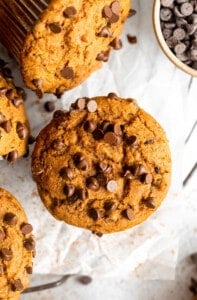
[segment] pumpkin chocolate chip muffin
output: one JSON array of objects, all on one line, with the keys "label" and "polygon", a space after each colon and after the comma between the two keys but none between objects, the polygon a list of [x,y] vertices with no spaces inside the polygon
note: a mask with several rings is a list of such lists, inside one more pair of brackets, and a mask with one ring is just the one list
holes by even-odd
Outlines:
[{"label": "pumpkin chocolate chip muffin", "polygon": [[86,98],[78,99],[69,112],[57,111],[51,123],[42,130],[37,139],[32,158],[32,171],[41,198],[48,210],[58,219],[73,225],[89,229],[96,233],[109,233],[124,230],[142,222],[150,216],[159,206],[166,195],[170,184],[171,160],[168,144],[164,131],[154,118],[138,107],[136,101],[129,99],[124,100],[111,93],[108,97]]},{"label": "pumpkin chocolate chip muffin", "polygon": [[13,299],[18,299],[23,290],[27,288],[29,284],[29,278],[28,274],[32,274],[32,260],[34,255],[35,247],[35,242],[32,233],[33,228],[28,222],[27,218],[22,207],[16,199],[8,192],[4,189],[0,188],[0,260],[0,299],[4,300]]},{"label": "pumpkin chocolate chip muffin", "polygon": [[18,87],[15,88],[13,82],[10,70],[5,66],[2,60],[0,60],[0,123],[0,156],[10,162],[14,162],[17,158],[24,155],[27,151],[27,146],[29,134],[29,125],[24,105],[24,96],[25,98],[24,90]]},{"label": "pumpkin chocolate chip muffin", "polygon": [[20,62],[24,81],[29,88],[36,90],[39,96],[42,96],[42,92],[50,92],[59,94],[78,85],[82,82],[93,72],[101,67],[103,62],[108,60],[111,49],[118,49],[122,46],[119,40],[123,25],[128,15],[130,7],[130,0],[82,0],[78,1],[70,0],[44,0],[32,1],[2,0],[0,3],[0,41],[8,48],[10,53]]}]

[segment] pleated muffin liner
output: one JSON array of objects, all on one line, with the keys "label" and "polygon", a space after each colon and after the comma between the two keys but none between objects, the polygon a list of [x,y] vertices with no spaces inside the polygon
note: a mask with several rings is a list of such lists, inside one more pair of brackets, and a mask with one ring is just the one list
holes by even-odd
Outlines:
[{"label": "pleated muffin liner", "polygon": [[23,47],[24,41],[26,36],[31,30],[40,16],[48,6],[51,0],[0,0],[0,40],[8,50],[12,56],[14,56],[19,63],[20,59],[20,54]]}]

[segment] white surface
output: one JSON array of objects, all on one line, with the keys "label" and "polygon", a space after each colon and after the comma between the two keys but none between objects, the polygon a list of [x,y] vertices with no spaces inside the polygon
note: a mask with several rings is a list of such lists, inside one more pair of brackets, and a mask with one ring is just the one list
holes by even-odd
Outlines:
[{"label": "white surface", "polygon": [[[188,157],[182,175],[180,170],[181,164],[180,160],[182,144],[196,117],[196,101],[197,81],[175,68],[166,58],[157,45],[153,33],[151,21],[151,1],[135,0],[134,5],[138,12],[137,16],[127,22],[123,36],[124,44],[128,44],[124,35],[128,33],[137,35],[139,43],[135,46],[126,46],[121,51],[114,53],[108,65],[97,73],[98,77],[94,75],[82,86],[66,94],[66,98],[72,100],[82,95],[91,96],[105,94],[111,91],[116,91],[123,97],[134,97],[139,100],[140,105],[157,117],[157,118],[168,131],[168,135],[172,145],[174,162],[179,162],[175,169],[177,190],[182,179],[193,163],[192,155]],[[72,299],[98,299],[102,298],[109,299],[174,299],[190,299],[186,289],[188,282],[187,276],[192,266],[186,263],[185,256],[197,249],[197,241],[196,237],[197,229],[196,212],[197,206],[195,197],[196,193],[195,181],[197,177],[193,177],[189,187],[185,188],[184,202],[176,194],[176,200],[173,205],[176,210],[168,211],[167,200],[162,208],[166,209],[166,215],[172,214],[166,219],[171,221],[181,225],[179,230],[180,244],[180,250],[176,281],[138,281],[122,279],[125,275],[123,271],[120,275],[121,279],[98,278],[91,285],[84,287],[79,285],[72,279],[61,288],[55,290],[22,297],[26,299]],[[162,260],[165,255],[158,256],[157,260],[152,260],[138,268],[139,274],[153,278],[160,271],[160,278],[167,278],[162,276],[167,274],[168,278],[173,278],[173,264],[177,249],[175,245],[175,251],[166,257],[169,259],[169,269],[166,274],[167,259],[164,264]],[[50,218],[42,207],[38,208],[37,203],[34,211],[30,211],[28,202],[35,194],[29,196],[29,188],[27,188],[25,206],[28,214],[33,221],[38,209],[43,209],[43,218]],[[36,101],[35,97],[32,93],[32,100],[27,105],[41,106]],[[5,185],[14,180],[14,174],[4,181]],[[36,226],[36,231],[40,239],[45,239],[44,235],[39,236],[39,226]],[[93,94],[89,92],[93,84],[97,86]],[[36,108],[30,117],[33,121],[36,114]],[[14,191],[16,196],[20,194],[21,187]],[[182,205],[182,216],[179,215],[179,209]],[[155,246],[153,251],[149,251],[150,257],[155,251]],[[33,129],[35,134],[42,123],[38,127]],[[129,87],[129,95],[126,91],[125,87]],[[20,167],[16,170],[20,176]],[[144,251],[142,255],[146,256],[148,252]],[[48,269],[47,264],[42,270]],[[185,120],[185,127],[181,126]],[[161,269],[163,263],[165,271]],[[161,250],[159,243],[157,249]],[[46,115],[43,111],[43,119]],[[49,251],[54,251],[50,247]],[[43,253],[38,253],[39,257]]]}]

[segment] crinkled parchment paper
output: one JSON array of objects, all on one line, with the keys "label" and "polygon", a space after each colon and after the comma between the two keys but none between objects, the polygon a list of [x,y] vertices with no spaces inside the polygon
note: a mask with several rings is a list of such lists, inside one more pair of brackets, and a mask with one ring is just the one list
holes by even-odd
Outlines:
[{"label": "crinkled parchment paper", "polygon": [[[164,56],[161,52],[153,34],[151,19],[151,1],[139,1],[135,0],[133,5],[138,11],[137,15],[128,20],[122,36],[124,46],[122,50],[113,52],[109,62],[100,70],[94,74],[82,85],[68,92],[58,101],[54,95],[45,95],[43,100],[38,100],[34,92],[28,91],[28,99],[26,103],[32,130],[32,134],[36,136],[39,132],[51,119],[51,114],[44,111],[43,104],[46,100],[55,100],[57,110],[61,108],[68,109],[71,103],[77,98],[83,96],[93,97],[91,96],[105,95],[110,92],[116,92],[123,97],[133,97],[137,99],[140,106],[156,117],[166,130],[172,152],[173,164],[172,184],[168,195],[162,205],[154,215],[141,225],[123,232],[107,235],[100,238],[86,230],[67,225],[54,219],[44,207],[38,196],[36,186],[31,177],[30,166],[31,158],[21,159],[13,165],[8,165],[5,161],[1,161],[1,167],[0,186],[9,190],[21,201],[31,222],[34,226],[34,231],[37,242],[37,256],[35,260],[35,273],[53,273],[57,274],[68,273],[81,273],[96,276],[117,276],[150,279],[173,279],[178,248],[178,237],[176,232],[181,218],[181,163],[183,143],[183,118],[182,101],[189,77],[176,69]],[[0,45],[1,56],[9,62],[9,66],[13,69],[16,84],[23,86],[20,75],[18,66],[8,55],[5,49]],[[132,45],[127,42],[126,33],[137,35],[138,41],[137,45]]]}]

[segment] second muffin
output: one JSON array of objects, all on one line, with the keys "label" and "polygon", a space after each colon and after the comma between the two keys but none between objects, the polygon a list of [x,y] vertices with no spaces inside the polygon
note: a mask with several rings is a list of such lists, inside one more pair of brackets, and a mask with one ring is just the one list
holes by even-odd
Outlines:
[{"label": "second muffin", "polygon": [[133,226],[142,222],[157,209],[166,195],[170,183],[171,163],[170,153],[167,140],[163,129],[152,117],[137,106],[136,102],[130,99],[125,100],[117,97],[114,93],[106,97],[99,97],[91,99],[85,98],[78,99],[70,112],[57,111],[49,125],[42,130],[37,139],[32,158],[32,172],[37,185],[40,196],[48,210],[58,219],[73,225],[86,228],[98,233],[108,233],[122,230]]}]

